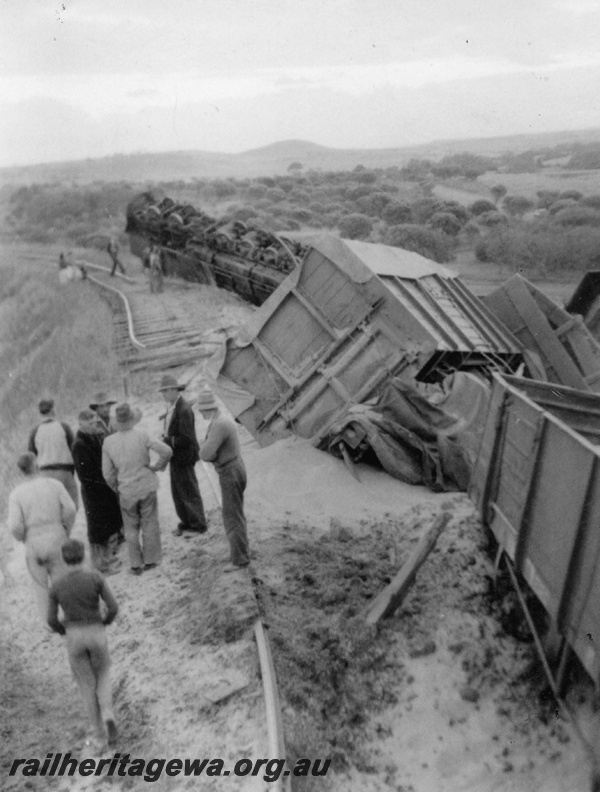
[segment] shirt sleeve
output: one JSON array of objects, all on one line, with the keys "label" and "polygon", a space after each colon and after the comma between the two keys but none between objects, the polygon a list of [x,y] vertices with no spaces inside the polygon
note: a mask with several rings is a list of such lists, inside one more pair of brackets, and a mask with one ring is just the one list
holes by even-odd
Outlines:
[{"label": "shirt sleeve", "polygon": [[74,502],[62,484],[60,485],[59,493],[61,508],[62,522],[69,536],[75,520],[76,514],[76,507]]},{"label": "shirt sleeve", "polygon": [[70,450],[72,450],[74,439],[74,435],[72,430],[70,426],[65,423],[61,423],[61,427],[62,426],[65,433],[67,444]]},{"label": "shirt sleeve", "polygon": [[12,534],[17,541],[24,542],[26,534],[26,527],[23,513],[21,507],[13,493],[10,493],[8,501],[8,512],[7,525]]},{"label": "shirt sleeve", "polygon": [[111,489],[118,493],[118,486],[117,469],[104,443],[102,450],[102,473],[106,482]]},{"label": "shirt sleeve", "polygon": [[153,451],[158,455],[159,459],[156,465],[157,468],[167,467],[166,466],[173,454],[172,449],[164,442],[157,440],[153,440],[148,437],[147,440],[149,449]]},{"label": "shirt sleeve", "polygon": [[103,620],[105,625],[109,625],[115,618],[118,612],[118,605],[105,579],[103,577],[101,580],[100,595],[107,607],[107,613]]},{"label": "shirt sleeve", "polygon": [[53,631],[63,635],[66,633],[65,628],[58,618],[58,607],[59,603],[53,588],[51,588],[49,594],[47,617],[47,622]]},{"label": "shirt sleeve", "polygon": [[205,440],[201,447],[200,453],[200,457],[203,461],[212,462],[217,458],[219,450],[225,438],[220,426],[212,424],[209,429]]}]

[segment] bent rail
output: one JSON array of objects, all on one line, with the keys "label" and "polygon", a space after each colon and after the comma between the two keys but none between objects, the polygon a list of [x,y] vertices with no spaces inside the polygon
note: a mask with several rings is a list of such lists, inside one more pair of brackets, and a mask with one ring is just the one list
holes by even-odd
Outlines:
[{"label": "bent rail", "polygon": [[[269,758],[287,761],[284,736],[280,701],[276,674],[271,651],[269,639],[261,619],[259,617],[254,626],[254,633],[259,659],[265,704],[267,723]],[[291,792],[291,785],[289,777],[284,774],[273,783],[273,792]],[[222,505],[221,496],[213,482],[206,463],[202,461],[202,465],[210,486],[221,509]]]},{"label": "bent rail", "polygon": [[132,343],[137,347],[141,349],[147,349],[146,345],[141,342],[136,338],[134,328],[133,318],[130,306],[126,296],[120,290],[97,279],[92,276],[88,275],[86,279],[118,295],[124,305],[127,319],[129,337]]},{"label": "bent rail", "polygon": [[[269,757],[286,761],[286,751],[283,731],[281,709],[275,670],[268,637],[261,619],[257,619],[254,629],[255,638],[259,657],[265,702],[269,743]],[[289,792],[291,788],[289,776],[282,775],[274,784],[275,792]]]}]

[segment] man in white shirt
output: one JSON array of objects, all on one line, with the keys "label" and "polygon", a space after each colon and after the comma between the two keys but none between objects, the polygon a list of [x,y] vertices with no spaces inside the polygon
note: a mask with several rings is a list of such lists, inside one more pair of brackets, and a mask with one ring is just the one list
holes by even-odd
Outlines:
[{"label": "man in white shirt", "polygon": [[[128,403],[117,405],[115,413],[116,432],[105,439],[102,449],[102,473],[107,483],[118,495],[121,508],[132,573],[138,575],[159,565],[162,553],[157,503],[158,478],[155,471],[165,469],[172,455],[172,450],[163,442],[151,439],[145,430],[134,428],[141,418],[141,413],[133,411]],[[150,451],[157,453],[158,461],[152,465],[150,458]]]},{"label": "man in white shirt", "polygon": [[31,431],[29,439],[28,450],[36,455],[39,469],[41,475],[57,479],[63,484],[76,506],[78,506],[78,491],[74,476],[74,464],[71,452],[74,437],[71,429],[67,424],[56,419],[53,399],[42,399],[39,403],[38,408],[43,420]]},{"label": "man in white shirt", "polygon": [[48,609],[48,593],[50,580],[54,581],[64,570],[64,564],[61,553],[61,547],[69,536],[75,519],[76,511],[75,505],[63,485],[55,479],[45,477],[40,475],[35,455],[29,452],[19,457],[17,464],[26,479],[10,493],[8,503],[8,526],[16,540],[25,543],[27,564],[31,576],[34,582],[36,595],[42,618],[45,623]]}]

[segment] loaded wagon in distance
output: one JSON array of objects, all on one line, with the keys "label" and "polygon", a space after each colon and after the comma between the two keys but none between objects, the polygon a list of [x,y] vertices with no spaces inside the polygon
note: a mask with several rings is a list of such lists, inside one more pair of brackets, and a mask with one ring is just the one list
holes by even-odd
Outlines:
[{"label": "loaded wagon in distance", "polygon": [[495,374],[487,419],[469,489],[469,494],[500,546],[539,599],[563,640],[563,659],[573,650],[596,685],[600,687],[600,396],[553,384]]},{"label": "loaded wagon in distance", "polygon": [[167,196],[159,203],[149,191],[135,197],[127,206],[127,231],[131,253],[143,259],[149,246],[156,245],[160,248],[163,271],[166,275],[206,284],[212,284],[234,292],[250,303],[261,305],[295,267],[303,252],[301,245],[263,228],[248,226],[238,220],[215,219],[193,206],[178,204]]}]

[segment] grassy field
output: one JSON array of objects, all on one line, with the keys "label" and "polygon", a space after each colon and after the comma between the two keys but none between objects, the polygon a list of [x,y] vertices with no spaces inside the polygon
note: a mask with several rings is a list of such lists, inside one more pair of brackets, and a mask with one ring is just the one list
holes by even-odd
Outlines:
[{"label": "grassy field", "polygon": [[553,167],[543,169],[534,173],[504,173],[492,172],[484,174],[478,178],[477,182],[488,188],[498,184],[503,184],[507,189],[509,195],[520,195],[533,200],[537,198],[536,193],[541,190],[555,191],[576,190],[587,196],[600,194],[600,171],[596,170],[575,171],[562,168]]},{"label": "grassy field", "polygon": [[45,252],[40,248],[21,246],[17,248],[3,248],[0,252],[0,369],[5,373],[0,388],[0,412],[4,429],[0,442],[0,474],[3,483],[0,489],[0,508],[5,514],[7,494],[17,477],[15,461],[18,454],[26,450],[28,433],[38,420],[37,404],[40,398],[48,396],[55,398],[58,413],[74,426],[77,413],[88,404],[89,398],[96,391],[117,386],[121,377],[112,347],[112,319],[109,307],[86,282],[76,282],[60,286],[54,258],[51,262],[36,258]]}]

